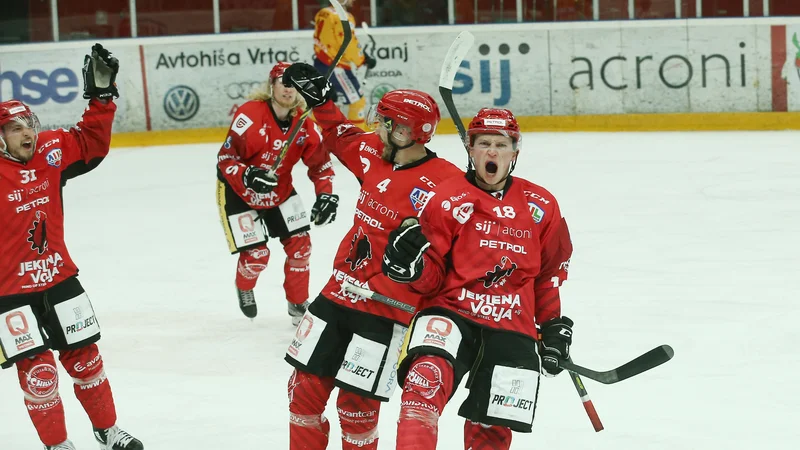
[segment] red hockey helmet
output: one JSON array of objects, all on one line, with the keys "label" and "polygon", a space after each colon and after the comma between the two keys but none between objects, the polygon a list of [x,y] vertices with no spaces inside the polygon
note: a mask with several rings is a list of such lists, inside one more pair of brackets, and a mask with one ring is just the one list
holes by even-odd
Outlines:
[{"label": "red hockey helmet", "polygon": [[281,79],[285,71],[291,64],[287,62],[279,62],[274,65],[269,74],[269,79],[271,83],[276,79]]},{"label": "red hockey helmet", "polygon": [[391,122],[392,131],[395,124],[401,124],[410,128],[411,132],[410,138],[417,143],[424,144],[430,141],[441,118],[440,111],[436,102],[430,95],[421,91],[413,90],[396,90],[386,93],[370,113],[368,123],[373,124],[378,121]]},{"label": "red hockey helmet", "polygon": [[470,145],[474,144],[474,136],[482,134],[495,134],[510,137],[515,145],[521,140],[520,128],[516,119],[511,111],[506,109],[492,108],[482,108],[469,124],[467,135],[470,140]]},{"label": "red hockey helmet", "polygon": [[17,100],[9,100],[11,101],[0,102],[0,127],[10,122],[15,120],[29,127],[38,129],[39,122],[35,115],[28,106]]},{"label": "red hockey helmet", "polygon": [[9,100],[11,101],[0,102],[0,151],[6,152],[6,143],[3,134],[3,127],[10,122],[17,122],[28,128],[33,129],[34,133],[38,136],[41,127],[37,116],[31,110],[28,106],[21,102],[16,100]]}]

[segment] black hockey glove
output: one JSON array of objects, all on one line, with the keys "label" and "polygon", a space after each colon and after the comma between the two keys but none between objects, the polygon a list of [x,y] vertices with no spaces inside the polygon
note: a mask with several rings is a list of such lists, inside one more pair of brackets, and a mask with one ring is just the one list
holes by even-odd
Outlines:
[{"label": "black hockey glove", "polygon": [[389,234],[388,241],[382,260],[382,272],[393,281],[400,283],[410,283],[420,278],[424,265],[423,254],[431,244],[422,232],[421,226],[416,218],[411,217],[403,220],[400,226]]},{"label": "black hockey glove", "polygon": [[339,197],[335,194],[322,193],[318,197],[313,206],[311,212],[311,221],[317,226],[323,226],[335,221]]},{"label": "black hockey glove", "polygon": [[336,97],[336,93],[330,82],[314,67],[305,63],[294,63],[285,70],[282,80],[284,85],[294,87],[305,100],[309,107],[317,107]]},{"label": "black hockey glove", "polygon": [[369,55],[365,55],[365,64],[370,70],[375,68],[377,64],[377,60]]},{"label": "black hockey glove", "polygon": [[245,187],[251,189],[259,194],[266,194],[271,192],[278,184],[278,179],[277,175],[257,166],[248,166],[243,175],[243,182]]},{"label": "black hockey glove", "polygon": [[82,69],[84,85],[84,92],[83,97],[86,99],[94,98],[103,99],[119,98],[119,93],[115,81],[119,68],[119,60],[100,44],[98,43],[93,46],[91,55],[86,55],[84,61],[84,65]]},{"label": "black hockey glove", "polygon": [[562,370],[559,366],[559,361],[569,359],[569,347],[572,341],[572,332],[573,321],[565,316],[552,319],[541,325],[541,354],[543,373],[545,375],[554,376],[559,374]]}]

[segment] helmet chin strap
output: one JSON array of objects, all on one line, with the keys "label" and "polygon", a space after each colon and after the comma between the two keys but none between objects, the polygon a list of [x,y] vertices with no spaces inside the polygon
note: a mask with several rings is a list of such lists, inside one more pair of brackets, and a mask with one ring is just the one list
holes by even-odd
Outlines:
[{"label": "helmet chin strap", "polygon": [[415,142],[413,139],[407,144],[403,146],[400,145],[393,140],[394,126],[390,133],[387,133],[388,140],[388,144],[391,146],[390,161],[392,164],[396,164],[395,159],[396,155],[399,150],[403,150],[409,148],[415,144]]},{"label": "helmet chin strap", "polygon": [[[5,158],[13,161],[22,163],[23,161],[13,156],[8,150],[7,144],[6,143],[3,137],[0,134],[0,154]],[[34,142],[34,149],[35,147],[35,140]]]}]

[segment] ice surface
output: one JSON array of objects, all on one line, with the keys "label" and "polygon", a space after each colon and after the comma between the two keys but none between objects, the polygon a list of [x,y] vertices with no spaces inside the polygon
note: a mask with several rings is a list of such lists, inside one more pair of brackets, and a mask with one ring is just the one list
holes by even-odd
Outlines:
[{"label": "ice surface", "polygon": [[[793,449],[800,440],[800,401],[794,381],[800,365],[798,320],[800,316],[800,132],[742,133],[690,133],[526,134],[516,173],[544,186],[556,196],[571,229],[575,249],[569,279],[562,291],[564,313],[575,319],[574,361],[604,371],[662,343],[672,344],[677,354],[670,363],[614,386],[584,381],[607,430],[595,434],[567,375],[543,381],[532,434],[515,434],[512,449]],[[252,323],[239,312],[233,287],[235,257],[228,254],[215,205],[214,188],[217,144],[115,150],[97,170],[68,184],[65,190],[68,244],[104,329],[100,346],[118,407],[119,425],[144,441],[147,450],[288,449],[286,382],[292,369],[281,359],[293,332],[282,292],[283,251],[277,242],[271,243],[272,261],[256,289],[260,315]],[[359,184],[338,164],[334,190],[342,197],[338,222],[312,232],[312,298],[326,282],[336,247],[351,223]],[[14,369],[0,374],[0,450],[41,449],[24,407]],[[61,386],[71,438],[80,449],[96,448],[88,420],[72,394],[69,376],[62,370]],[[462,419],[455,413],[466,392],[460,389],[440,420],[440,449],[462,449]],[[380,449],[393,449],[399,397],[382,408]],[[462,166],[466,157],[455,136],[441,136],[430,144],[441,155]],[[310,210],[314,196],[303,166],[294,172],[297,188]],[[341,448],[334,401],[325,413],[333,423],[330,448]]]}]

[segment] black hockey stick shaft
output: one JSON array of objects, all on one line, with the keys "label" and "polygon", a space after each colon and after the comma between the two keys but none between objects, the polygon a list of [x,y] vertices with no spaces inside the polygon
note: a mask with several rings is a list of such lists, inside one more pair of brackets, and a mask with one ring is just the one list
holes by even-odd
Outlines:
[{"label": "black hockey stick shaft", "polygon": [[614,369],[606,371],[597,371],[583,367],[574,363],[570,360],[562,360],[559,364],[562,368],[568,371],[604,384],[613,384],[640,374],[665,363],[674,357],[674,350],[668,345],[661,345]]},{"label": "black hockey stick shaft", "polygon": [[[368,38],[370,42],[371,48],[370,46],[369,52],[374,59],[376,47],[376,42],[370,31],[369,27],[366,22],[362,22],[362,29]],[[364,50],[366,53],[366,48]]]},{"label": "black hockey stick shaft", "polygon": [[575,387],[579,395],[585,410],[596,432],[602,431],[604,427],[589,395],[579,375],[572,372],[566,371],[568,372]]},{"label": "black hockey stick shaft", "polygon": [[[371,47],[369,47],[369,53],[372,58],[375,59],[376,44],[375,40],[370,32],[369,27],[366,22],[362,22],[362,29],[364,33],[368,38],[370,42]],[[364,75],[364,79],[368,78],[369,74],[369,69],[365,68]],[[367,46],[364,46],[363,52],[366,56],[367,53]]]},{"label": "black hockey stick shaft", "polygon": [[[329,80],[334,70],[342,58],[352,39],[352,31],[348,17],[346,12],[337,0],[329,0],[336,11],[342,25],[343,31],[343,40],[341,45],[324,76],[326,80]],[[280,152],[269,171],[274,174],[288,151],[289,146],[293,143],[302,128],[305,121],[313,108],[307,107],[300,116],[291,130],[289,135]]]}]

